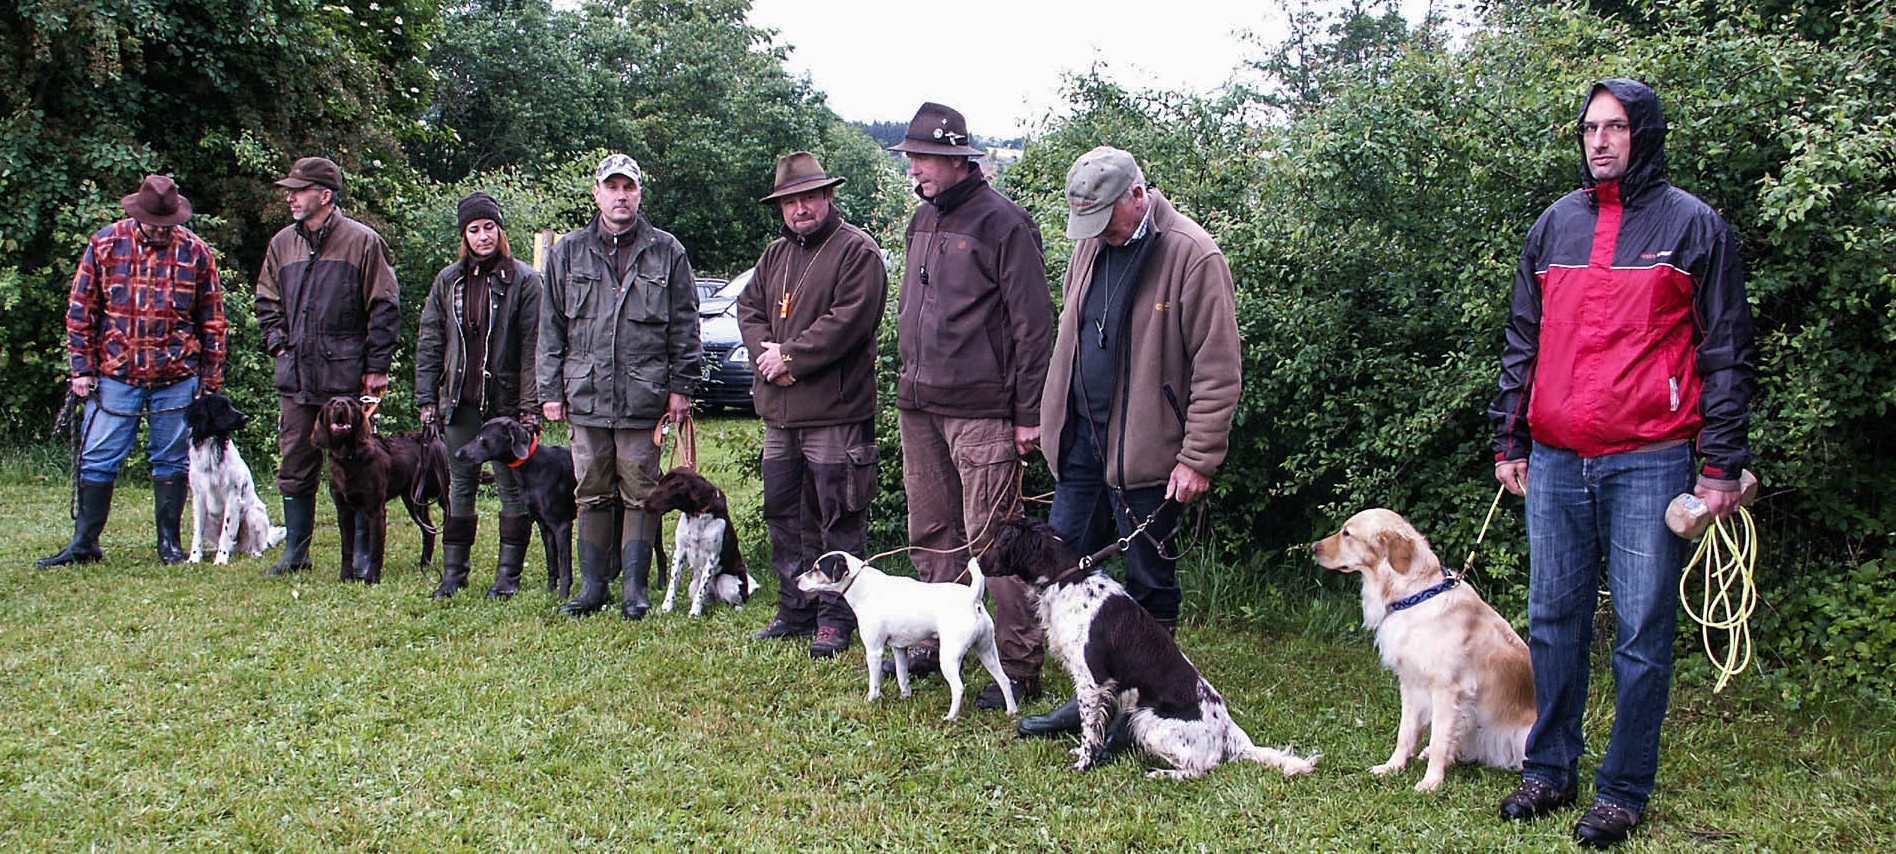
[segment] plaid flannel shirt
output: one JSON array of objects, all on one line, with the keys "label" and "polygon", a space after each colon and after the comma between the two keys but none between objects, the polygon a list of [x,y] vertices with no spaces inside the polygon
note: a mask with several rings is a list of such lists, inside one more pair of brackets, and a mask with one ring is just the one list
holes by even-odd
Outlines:
[{"label": "plaid flannel shirt", "polygon": [[70,291],[66,323],[71,375],[111,378],[135,385],[166,385],[196,374],[207,392],[221,387],[225,359],[227,326],[216,263],[206,242],[186,228],[176,226],[170,246],[155,248],[143,244],[135,221],[125,218],[93,235],[81,260]]}]

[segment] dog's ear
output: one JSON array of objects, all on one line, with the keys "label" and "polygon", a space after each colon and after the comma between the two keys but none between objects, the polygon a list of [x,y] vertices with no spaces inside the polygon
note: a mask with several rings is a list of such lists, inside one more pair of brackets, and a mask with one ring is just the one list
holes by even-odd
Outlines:
[{"label": "dog's ear", "polygon": [[1415,542],[1401,531],[1385,530],[1378,534],[1378,543],[1385,559],[1398,574],[1405,575],[1410,573],[1414,565],[1416,557]]},{"label": "dog's ear", "polygon": [[511,421],[506,428],[511,441],[511,452],[515,460],[522,460],[528,457],[534,436],[532,432],[528,430],[526,426],[517,421]]},{"label": "dog's ear", "polygon": [[326,405],[319,410],[310,432],[309,441],[313,447],[327,449],[331,447],[331,441],[329,425],[331,421],[330,415],[331,407]]}]

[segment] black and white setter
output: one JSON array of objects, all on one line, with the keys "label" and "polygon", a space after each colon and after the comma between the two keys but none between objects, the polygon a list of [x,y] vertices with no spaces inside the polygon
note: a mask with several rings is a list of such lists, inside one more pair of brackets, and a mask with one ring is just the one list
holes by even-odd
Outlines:
[{"label": "black and white setter", "polygon": [[448,482],[447,451],[440,439],[413,432],[393,437],[375,435],[362,405],[354,398],[337,395],[321,406],[311,433],[311,445],[328,453],[328,477],[331,497],[336,508],[341,546],[340,579],[375,584],[381,580],[386,539],[386,503],[399,497],[423,534],[422,567],[431,569],[436,530],[427,505],[440,504],[445,517]]},{"label": "black and white setter", "polygon": [[462,463],[497,462],[513,468],[519,478],[521,495],[529,517],[536,523],[545,549],[548,570],[547,591],[563,599],[569,596],[572,583],[572,534],[577,512],[575,497],[577,483],[569,447],[540,443],[540,433],[511,417],[496,417],[485,422],[475,436],[454,453]]},{"label": "black and white setter", "polygon": [[643,510],[658,516],[674,509],[682,513],[675,533],[675,544],[662,611],[672,612],[681,569],[688,566],[691,571],[689,615],[700,617],[711,596],[739,608],[758,586],[747,570],[730,516],[726,497],[721,490],[693,470],[679,467],[664,474],[643,501]]},{"label": "black and white setter", "polygon": [[214,564],[228,564],[232,552],[256,556],[284,541],[285,528],[271,526],[266,506],[256,492],[253,476],[232,439],[251,419],[226,396],[213,392],[200,396],[187,407],[184,418],[190,431],[189,460],[189,479],[192,495],[192,534],[188,560],[194,564],[202,560],[204,532],[209,528],[216,534]]},{"label": "black and white setter", "polygon": [[1124,587],[1101,572],[1080,569],[1078,555],[1043,521],[1017,517],[999,522],[990,547],[979,557],[981,570],[991,576],[1021,577],[1036,597],[1048,648],[1061,660],[1072,679],[1081,711],[1082,743],[1073,750],[1075,770],[1086,770],[1102,760],[1108,726],[1115,712],[1124,714],[1132,743],[1173,767],[1148,771],[1148,776],[1191,780],[1230,760],[1246,759],[1269,765],[1290,776],[1313,771],[1315,759],[1298,757],[1290,751],[1256,746],[1233,720],[1222,697],[1180,650],[1170,634],[1128,594]]}]

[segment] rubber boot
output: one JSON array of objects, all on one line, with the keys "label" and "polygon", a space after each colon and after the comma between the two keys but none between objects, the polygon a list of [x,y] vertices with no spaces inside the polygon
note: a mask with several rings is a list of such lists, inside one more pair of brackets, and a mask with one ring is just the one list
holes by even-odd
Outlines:
[{"label": "rubber boot", "polygon": [[183,562],[186,556],[182,547],[180,536],[180,522],[187,489],[187,479],[184,475],[165,478],[155,478],[153,482],[154,505],[158,555],[164,565],[173,565]]},{"label": "rubber boot", "polygon": [[570,600],[560,606],[559,612],[575,616],[589,615],[602,609],[608,601],[607,585],[618,569],[618,544],[616,537],[620,508],[614,507],[581,510],[576,521],[576,559],[582,575],[580,591]]},{"label": "rubber boot", "polygon": [[647,589],[653,552],[652,543],[658,529],[657,516],[638,510],[627,510],[623,519],[620,553],[622,569],[622,590],[621,613],[626,620],[640,620],[651,609]]},{"label": "rubber boot", "polygon": [[85,564],[102,560],[103,556],[98,540],[109,514],[111,501],[115,486],[114,482],[91,482],[82,480],[79,485],[74,535],[69,544],[57,554],[36,561],[39,568],[48,568],[72,564]]},{"label": "rubber boot", "polygon": [[1017,725],[1017,734],[1022,737],[1053,737],[1069,734],[1078,734],[1081,730],[1081,718],[1076,697],[1044,715],[1023,717]]},{"label": "rubber boot", "polygon": [[525,514],[503,514],[499,518],[499,544],[495,582],[486,594],[488,599],[509,598],[517,594],[522,575],[525,556],[529,546],[532,528],[531,519]]},{"label": "rubber boot", "polygon": [[478,516],[449,516],[444,519],[442,538],[443,572],[440,587],[431,595],[436,599],[448,598],[468,585],[470,554],[477,533]]},{"label": "rubber boot", "polygon": [[314,526],[315,504],[314,495],[283,495],[282,500],[286,531],[284,542],[284,551],[277,563],[264,570],[264,574],[273,576],[291,572],[307,570],[312,566],[309,554],[310,542]]}]

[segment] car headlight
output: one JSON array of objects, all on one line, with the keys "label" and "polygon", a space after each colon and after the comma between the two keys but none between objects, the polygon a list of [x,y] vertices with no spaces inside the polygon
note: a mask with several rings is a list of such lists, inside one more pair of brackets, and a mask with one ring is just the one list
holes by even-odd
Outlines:
[{"label": "car headlight", "polygon": [[748,364],[749,360],[747,346],[740,345],[732,349],[727,357],[728,362],[736,364]]}]

